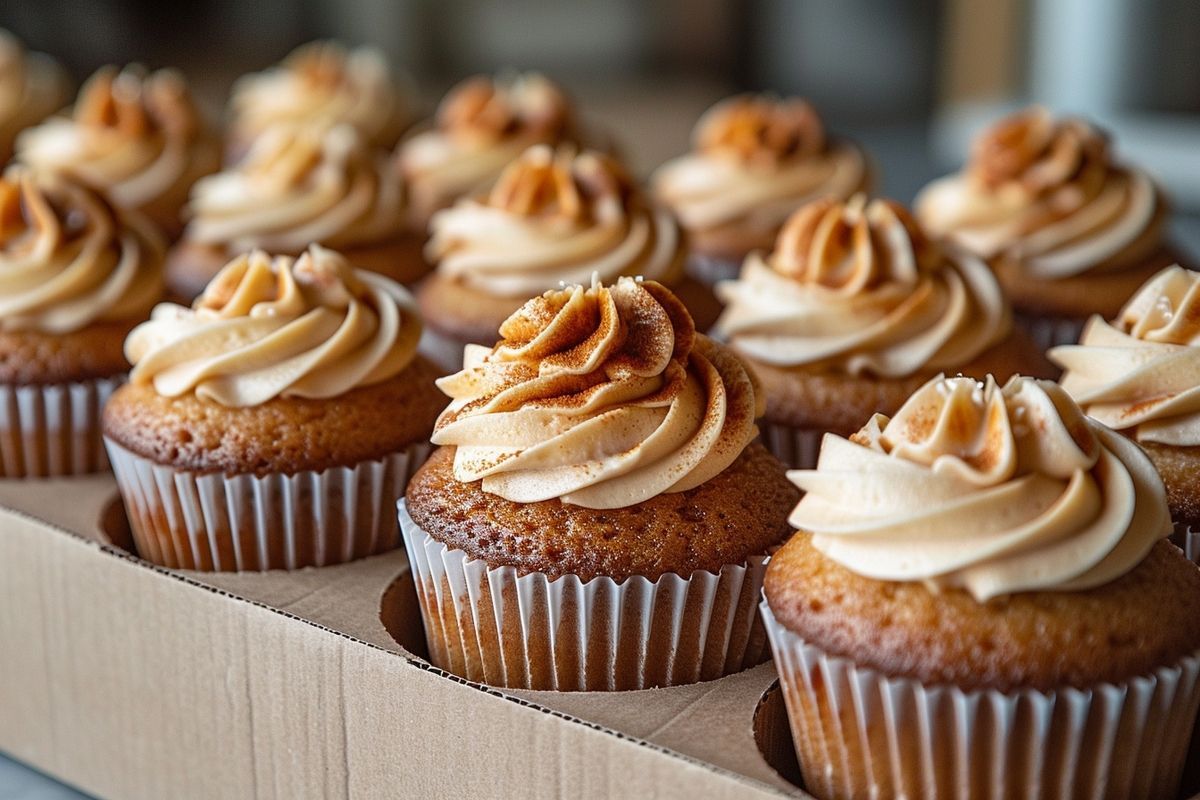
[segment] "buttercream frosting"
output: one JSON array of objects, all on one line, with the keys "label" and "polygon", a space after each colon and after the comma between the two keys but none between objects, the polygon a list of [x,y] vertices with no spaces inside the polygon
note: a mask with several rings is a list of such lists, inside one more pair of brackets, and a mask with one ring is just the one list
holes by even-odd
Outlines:
[{"label": "buttercream frosting", "polygon": [[0,164],[11,155],[14,141],[20,131],[39,122],[62,107],[68,100],[68,84],[66,74],[57,61],[45,54],[26,51],[19,40],[0,28]]}]

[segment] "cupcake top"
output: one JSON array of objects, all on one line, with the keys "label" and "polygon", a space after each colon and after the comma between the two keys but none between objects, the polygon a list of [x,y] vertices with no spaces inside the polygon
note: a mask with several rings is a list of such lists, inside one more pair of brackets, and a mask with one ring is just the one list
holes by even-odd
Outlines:
[{"label": "cupcake top", "polygon": [[917,215],[932,233],[950,238],[986,258],[1004,257],[1018,263],[1030,277],[1045,280],[1064,278],[1092,271],[1108,271],[1134,265],[1159,246],[1163,201],[1155,185],[1144,172],[1115,162],[1105,133],[1077,118],[1054,118],[1045,108],[1033,107],[1000,121],[977,139],[965,171],[934,182],[921,193],[916,202]]},{"label": "cupcake top", "polygon": [[174,397],[190,393],[230,407],[257,406],[276,397],[330,398],[395,377],[414,359],[421,328],[411,296],[399,284],[372,273],[354,270],[341,255],[313,244],[299,259],[255,251],[235,257],[213,280],[191,308],[164,302],[155,308],[149,321],[132,330],[125,343],[126,356],[134,367],[129,378],[134,385],[151,385],[160,396]]},{"label": "cupcake top", "polygon": [[1103,585],[1131,571],[1171,529],[1163,484],[1145,454],[1126,438],[1085,416],[1061,387],[1051,382],[1016,376],[1001,389],[994,381],[938,377],[917,391],[892,419],[879,414],[849,440],[827,433],[816,469],[789,472],[794,483],[806,492],[789,521],[812,536],[812,544],[827,557],[856,574],[877,580],[926,583],[930,588],[961,587],[981,602],[1000,595],[1037,590],[1072,591]]},{"label": "cupcake top", "polygon": [[334,127],[279,125],[261,134],[246,157],[230,169],[196,182],[189,207],[191,217],[184,238],[193,243],[223,246],[233,252],[259,247],[274,251],[299,254],[312,242],[343,248],[373,244],[400,235],[404,230],[405,197],[402,185],[381,154],[367,146],[352,127],[344,125]]},{"label": "cupcake top", "polygon": [[701,230],[735,226],[772,236],[797,207],[818,197],[829,196],[844,199],[866,188],[868,168],[862,151],[848,143],[829,139],[815,110],[804,99],[742,94],[717,103],[702,116],[693,132],[693,151],[662,166],[651,179],[656,195],[671,207],[687,230]]},{"label": "cupcake top", "polygon": [[416,216],[423,220],[463,196],[490,185],[507,165],[534,143],[555,144],[578,141],[572,108],[563,90],[545,77],[535,72],[492,77],[480,75],[467,79],[451,89],[439,105],[432,127],[409,138],[401,144],[398,154],[400,168],[411,185]]},{"label": "cupcake top", "polygon": [[1094,418],[1112,428],[1132,433],[1138,440],[1185,447],[1200,446],[1200,274],[1174,265],[1155,276],[1130,300],[1115,320],[1109,322],[1097,315],[1089,320],[1077,345],[1059,346],[1048,352],[1050,359],[1065,369],[1061,385]]},{"label": "cupcake top", "polygon": [[482,490],[520,504],[552,499],[587,508],[617,508],[633,505],[665,492],[681,492],[702,484],[728,467],[758,433],[754,421],[763,411],[761,395],[751,374],[733,354],[698,333],[681,302],[659,283],[622,277],[613,285],[572,286],[531,299],[499,328],[502,339],[491,349],[468,344],[462,372],[440,379],[438,386],[453,400],[437,421],[432,443],[455,446],[454,477],[463,482],[482,480]]},{"label": "cupcake top", "polygon": [[425,253],[444,275],[494,296],[524,298],[561,283],[580,284],[594,275],[610,284],[622,275],[639,276],[668,283],[676,282],[682,275],[682,246],[678,228],[670,213],[649,203],[619,164],[610,157],[565,145],[556,151],[537,144],[508,166],[488,195],[464,200],[435,215],[431,223],[431,239]]},{"label": "cupcake top", "polygon": [[788,220],[771,254],[751,253],[738,280],[719,283],[715,290],[727,307],[713,329],[746,355],[765,364],[892,378],[961,367],[1009,334],[1012,314],[992,273],[980,259],[930,240],[902,206],[888,200],[867,201],[860,195],[847,202],[824,198],[804,206]]},{"label": "cupcake top", "polygon": [[19,41],[6,31],[0,29],[0,163],[6,161],[11,154],[15,138],[21,130],[39,122],[62,107],[68,100],[68,82],[65,72],[59,63],[46,54],[27,52]]},{"label": "cupcake top", "polygon": [[53,118],[21,134],[17,144],[17,158],[36,167],[61,172],[105,192],[119,206],[151,212],[162,202],[167,203],[162,215],[177,226],[178,212],[193,181],[219,167],[219,145],[207,129],[182,76],[171,69],[148,73],[138,65],[119,69],[109,66],[97,71],[85,84],[70,115]]},{"label": "cupcake top", "polygon": [[166,245],[155,227],[134,212],[119,211],[96,192],[63,176],[16,165],[9,167],[0,180],[0,331],[35,331],[47,334],[64,334],[81,330],[94,323],[144,319],[163,293],[163,263]]},{"label": "cupcake top", "polygon": [[375,48],[361,47],[348,51],[336,42],[318,41],[298,47],[278,65],[263,72],[244,76],[234,85],[231,99],[232,135],[235,140],[248,144],[270,128],[280,123],[331,127],[341,124],[351,125],[368,143],[378,146],[391,146],[409,120],[405,100],[393,81],[386,58]]}]

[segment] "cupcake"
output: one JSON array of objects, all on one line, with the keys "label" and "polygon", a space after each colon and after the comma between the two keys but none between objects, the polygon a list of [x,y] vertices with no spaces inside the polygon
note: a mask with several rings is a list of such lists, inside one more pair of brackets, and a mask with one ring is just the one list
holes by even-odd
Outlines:
[{"label": "cupcake", "polygon": [[261,135],[245,158],[236,165],[196,183],[187,211],[190,218],[181,240],[168,255],[168,286],[179,298],[195,298],[232,256],[256,247],[297,257],[313,242],[339,250],[356,268],[377,272],[404,284],[415,280],[426,271],[418,238],[407,231],[405,189],[383,152],[370,148],[350,126],[325,127],[280,125]]},{"label": "cupcake", "polygon": [[1050,359],[1064,368],[1061,384],[1089,416],[1137,441],[1151,459],[1163,480],[1176,530],[1176,542],[1194,559],[1200,559],[1200,274],[1174,266],[1159,273],[1137,292],[1111,323],[1096,314],[1085,326],[1078,345],[1058,346],[1049,352]]},{"label": "cupcake", "polygon": [[708,283],[736,277],[740,264],[752,251],[769,249],[793,210],[822,196],[844,200],[871,187],[870,165],[861,149],[852,143],[827,136],[820,118],[807,102],[798,98],[782,99],[767,95],[741,95],[718,102],[701,117],[693,134],[693,151],[661,166],[651,180],[655,195],[673,210],[690,237],[689,271]]},{"label": "cupcake", "polygon": [[220,167],[220,145],[214,134],[207,128],[182,76],[171,69],[148,73],[138,65],[121,69],[105,66],[88,80],[69,114],[52,118],[24,132],[17,140],[17,158],[37,168],[60,172],[104,192],[117,206],[142,212],[173,239],[183,229],[180,213],[193,182]]},{"label": "cupcake", "polygon": [[562,89],[539,73],[523,73],[493,77],[478,75],[457,84],[443,99],[431,124],[402,142],[397,154],[399,167],[410,188],[415,225],[422,230],[436,211],[450,206],[459,198],[487,189],[510,163],[533,144],[579,143],[579,136],[570,103]]},{"label": "cupcake", "polygon": [[622,275],[640,276],[666,284],[686,303],[699,329],[706,330],[716,318],[720,307],[709,289],[683,273],[684,243],[672,214],[643,195],[622,166],[608,156],[564,146],[556,151],[542,144],[528,150],[510,165],[487,194],[463,200],[434,216],[425,255],[437,267],[416,293],[427,328],[422,348],[439,363],[457,371],[465,343],[493,344],[496,331],[529,297],[564,284],[586,283],[594,276],[610,284]]},{"label": "cupcake", "polygon": [[873,413],[893,413],[919,387],[941,371],[1006,378],[1018,372],[1049,374],[1051,368],[1026,334],[1012,327],[1010,306],[984,261],[951,245],[932,242],[904,208],[893,202],[855,197],[847,203],[825,198],[806,205],[788,220],[771,254],[751,253],[737,280],[719,283],[715,289],[726,307],[713,330],[751,363],[763,384],[767,410],[762,425],[764,442],[784,462],[795,467],[812,467],[824,431],[849,436]]},{"label": "cupcake", "polygon": [[1200,571],[1164,539],[1171,527],[1163,486],[1149,460],[1131,441],[1085,416],[1059,386],[1019,376],[1001,388],[991,380],[937,378],[924,386],[891,418],[878,414],[850,439],[827,435],[816,469],[789,473],[805,494],[790,519],[799,532],[769,560],[762,606],[806,788],[822,800],[874,797],[943,798],[1060,797],[1170,798],[1176,796],[1200,698]]},{"label": "cupcake", "polygon": [[121,348],[125,336],[162,296],[165,243],[153,225],[135,212],[117,209],[96,192],[61,175],[36,171],[14,164],[0,177],[0,478],[78,475],[107,468],[100,436],[100,411],[129,368]]},{"label": "cupcake", "polygon": [[361,47],[348,51],[337,42],[317,41],[299,47],[285,58],[282,63],[265,71],[244,76],[234,84],[231,100],[228,149],[231,160],[237,161],[263,133],[281,123],[311,125],[327,128],[342,124],[352,126],[369,145],[386,148],[393,146],[410,120],[409,100],[393,78],[385,56],[375,48]]},{"label": "cupcake", "polygon": [[256,251],[233,258],[190,308],[164,303],[126,338],[125,352],[133,366],[129,383],[114,393],[103,415],[103,434],[140,556],[162,566],[209,571],[250,571],[335,564],[393,549],[400,542],[392,508],[412,471],[428,451],[428,437],[441,404],[432,367],[415,353],[421,329],[411,296],[399,285],[379,275],[354,270],[342,256],[314,245],[298,259]]},{"label": "cupcake", "polygon": [[764,557],[787,535],[786,515],[797,498],[779,463],[754,441],[761,399],[752,375],[730,351],[697,333],[683,304],[658,283],[622,277],[615,284],[567,287],[533,298],[503,324],[496,347],[467,346],[465,370],[438,381],[452,402],[438,419],[432,442],[441,445],[413,478],[399,512],[433,663],[466,678],[503,686],[565,691],[635,689],[712,679],[758,663],[765,655],[761,623],[755,613]]},{"label": "cupcake", "polygon": [[1075,342],[1086,318],[1095,313],[1111,319],[1144,281],[1179,259],[1164,239],[1168,211],[1164,198],[1150,177],[1139,169],[1121,163],[1114,157],[1105,133],[1077,118],[1053,118],[1045,108],[1034,107],[1005,119],[986,131],[974,144],[972,156],[964,172],[935,181],[918,196],[915,207],[919,219],[933,235],[947,237],[989,261],[1012,301],[1021,325],[1029,329],[1041,347]]},{"label": "cupcake", "polygon": [[69,99],[68,79],[61,65],[47,54],[26,51],[20,41],[4,30],[0,29],[0,117],[0,165],[11,157],[15,139],[22,130],[41,121],[62,107]]}]

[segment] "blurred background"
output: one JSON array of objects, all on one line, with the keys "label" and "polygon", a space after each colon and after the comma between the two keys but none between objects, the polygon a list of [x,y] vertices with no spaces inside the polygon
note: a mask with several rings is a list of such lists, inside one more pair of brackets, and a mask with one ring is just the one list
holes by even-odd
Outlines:
[{"label": "blurred background", "polygon": [[[691,127],[701,112],[720,97],[739,91],[763,90],[807,96],[821,111],[830,129],[859,138],[881,167],[883,193],[908,203],[923,183],[960,165],[971,134],[1006,111],[1032,101],[1088,116],[1113,131],[1117,152],[1149,169],[1167,188],[1178,210],[1175,234],[1192,253],[1200,253],[1200,5],[1190,0],[284,0],[165,2],[159,0],[3,0],[0,22],[33,49],[49,52],[66,63],[77,83],[103,64],[132,62],[181,68],[214,116],[221,112],[230,84],[238,75],[272,65],[300,43],[322,37],[376,45],[413,81],[428,112],[446,88],[467,75],[510,67],[541,70],[568,87],[587,116],[615,131],[633,167],[643,173],[687,148]],[[46,800],[77,795],[0,758],[0,800]]]}]

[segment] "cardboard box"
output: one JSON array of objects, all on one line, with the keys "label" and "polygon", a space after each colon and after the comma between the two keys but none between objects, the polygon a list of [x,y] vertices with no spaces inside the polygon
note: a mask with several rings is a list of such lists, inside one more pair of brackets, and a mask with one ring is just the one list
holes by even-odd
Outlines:
[{"label": "cardboard box", "polygon": [[808,797],[792,782],[799,779],[771,664],[706,684],[626,693],[565,693],[501,690],[457,679],[422,660],[423,636],[404,557],[400,551],[348,565],[290,573],[206,574],[162,570],[127,553],[128,528],[110,475],[71,480],[0,482],[0,729],[0,749],[90,793],[111,798],[212,797],[302,798],[571,796],[592,797],[721,798]]}]

